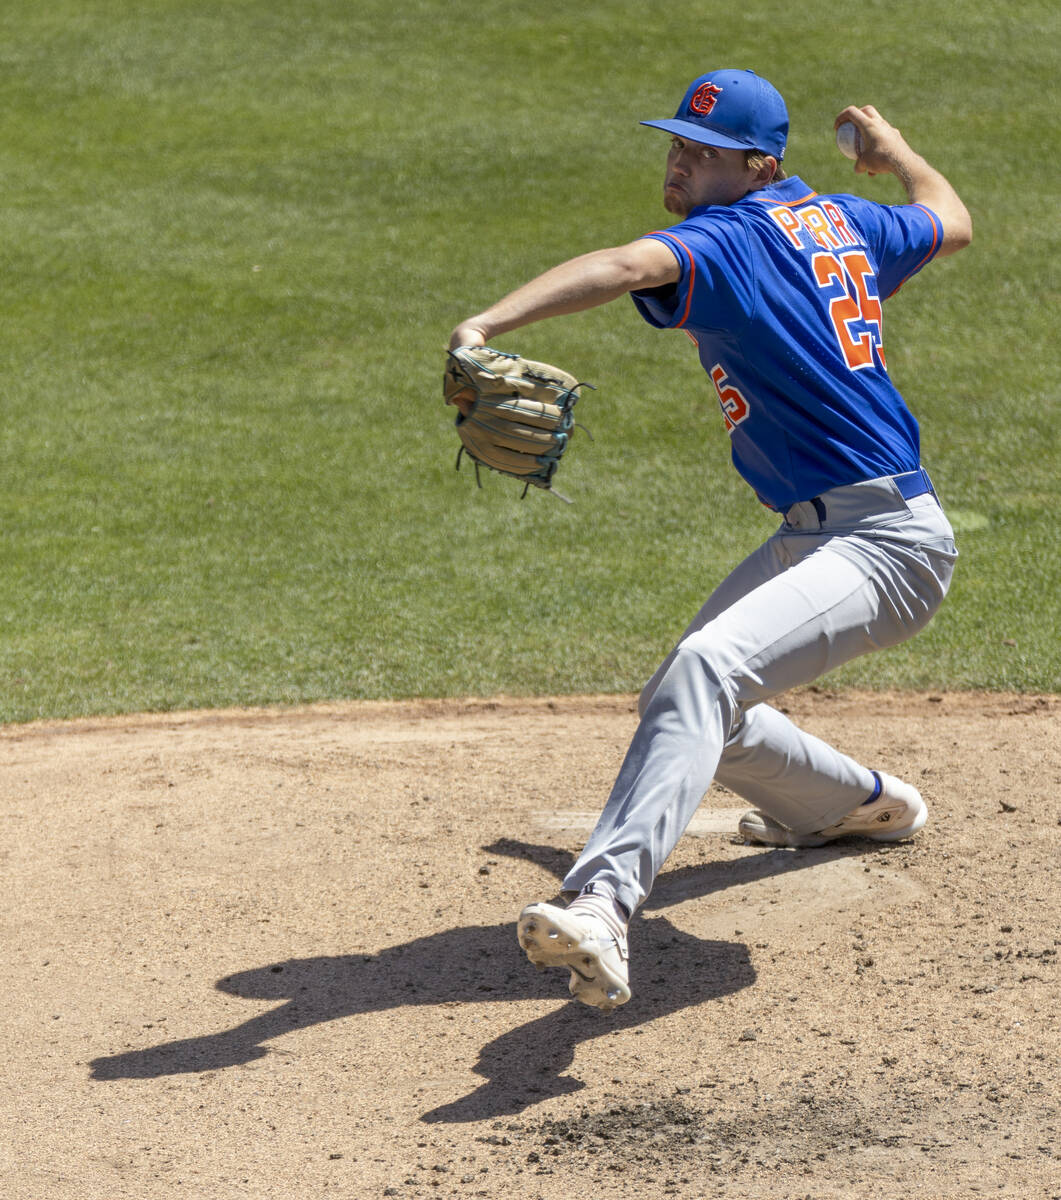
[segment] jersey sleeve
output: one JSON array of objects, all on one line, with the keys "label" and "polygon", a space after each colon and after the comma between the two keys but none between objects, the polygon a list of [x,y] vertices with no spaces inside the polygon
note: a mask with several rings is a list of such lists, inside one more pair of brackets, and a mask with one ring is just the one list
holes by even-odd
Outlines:
[{"label": "jersey sleeve", "polygon": [[631,297],[640,315],[650,324],[658,328],[670,328],[677,323],[682,300],[688,293],[688,280],[693,268],[690,258],[681,252],[681,248],[659,233],[652,233],[644,236],[663,242],[674,254],[681,271],[680,279],[674,284],[631,292]]},{"label": "jersey sleeve", "polygon": [[755,281],[746,234],[739,222],[723,219],[711,221],[698,218],[644,236],[663,242],[673,252],[681,270],[680,280],[668,287],[630,293],[634,302],[646,322],[661,328],[695,328],[732,333],[747,324],[755,305]]},{"label": "jersey sleeve", "polygon": [[850,197],[854,202],[854,218],[876,260],[879,291],[883,299],[891,295],[907,280],[935,257],[942,243],[943,232],[941,220],[933,211],[921,204],[888,206]]}]

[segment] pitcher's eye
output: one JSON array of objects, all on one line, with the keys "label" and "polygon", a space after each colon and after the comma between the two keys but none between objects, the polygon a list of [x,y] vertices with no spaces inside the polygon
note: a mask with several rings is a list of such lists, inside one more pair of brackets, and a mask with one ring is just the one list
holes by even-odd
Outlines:
[{"label": "pitcher's eye", "polygon": [[688,148],[698,158],[705,160],[712,160],[718,157],[718,152],[716,148],[687,141],[676,135],[672,135],[670,142],[670,152],[677,154]]}]

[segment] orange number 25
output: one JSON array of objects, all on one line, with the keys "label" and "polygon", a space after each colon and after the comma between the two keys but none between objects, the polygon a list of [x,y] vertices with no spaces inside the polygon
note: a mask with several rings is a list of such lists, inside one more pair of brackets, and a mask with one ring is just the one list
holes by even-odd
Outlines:
[{"label": "orange number 25", "polygon": [[813,255],[812,266],[818,286],[823,289],[831,289],[834,293],[829,303],[829,312],[842,353],[849,368],[853,371],[876,366],[886,367],[882,333],[883,313],[879,296],[870,292],[867,280],[873,279],[873,270],[864,252],[859,249],[837,255],[826,252]]}]

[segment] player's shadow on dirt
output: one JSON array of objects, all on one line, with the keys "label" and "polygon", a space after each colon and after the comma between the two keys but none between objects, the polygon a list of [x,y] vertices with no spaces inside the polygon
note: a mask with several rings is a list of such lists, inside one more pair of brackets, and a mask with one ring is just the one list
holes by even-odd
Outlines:
[{"label": "player's shadow on dirt", "polygon": [[[285,1002],[230,1029],[95,1059],[90,1065],[93,1080],[142,1079],[215,1070],[245,1064],[267,1055],[273,1038],[327,1021],[404,1006],[528,999],[559,1000],[566,994],[558,972],[539,973],[529,968],[516,942],[512,923],[454,928],[374,953],[289,960],[233,974],[218,981],[217,989],[242,998]],[[580,1081],[564,1075],[578,1044],[737,991],[756,979],[746,945],[699,939],[676,928],[664,917],[637,919],[630,932],[636,967],[636,1001],[607,1015],[570,1002],[484,1046],[474,1069],[488,1080],[472,1094],[423,1115],[423,1121],[458,1122],[516,1113],[542,1100],[582,1088]],[[810,856],[768,853],[751,859],[675,871],[661,876],[648,908],[759,877],[812,864]],[[485,850],[531,860],[562,877],[572,857],[549,847],[503,840]]]},{"label": "player's shadow on dirt", "polygon": [[[484,1046],[473,1069],[488,1081],[471,1094],[422,1115],[425,1122],[464,1122],[517,1113],[542,1100],[582,1089],[583,1083],[565,1074],[578,1044],[738,991],[756,979],[746,945],[695,938],[678,930],[665,918],[637,920],[631,927],[631,951],[635,974],[635,1000],[607,1015],[574,1002],[505,1034]],[[641,912],[650,911],[754,881],[866,852],[853,844],[798,852],[772,851],[732,861],[678,869],[662,874]],[[503,839],[485,847],[486,852],[530,860],[549,869],[561,880],[573,864],[575,855],[549,847]],[[513,941],[511,926],[504,926],[506,939]]]}]

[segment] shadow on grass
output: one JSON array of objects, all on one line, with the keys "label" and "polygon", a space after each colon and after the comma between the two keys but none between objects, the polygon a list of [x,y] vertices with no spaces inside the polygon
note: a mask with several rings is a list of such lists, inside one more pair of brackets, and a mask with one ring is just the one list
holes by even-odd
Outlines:
[{"label": "shadow on grass", "polygon": [[[99,1058],[90,1063],[93,1080],[143,1079],[216,1070],[245,1064],[269,1054],[267,1043],[287,1033],[337,1019],[404,1006],[506,1000],[559,1000],[564,994],[559,973],[531,971],[515,939],[513,922],[451,929],[366,955],[323,956],[275,963],[230,975],[217,982],[217,989],[242,998],[285,1002],[230,1029]],[[635,972],[634,1001],[608,1015],[571,1002],[484,1045],[474,1069],[487,1081],[468,1096],[422,1115],[426,1122],[463,1122],[516,1113],[545,1099],[581,1089],[581,1082],[564,1074],[579,1044],[738,991],[756,980],[746,945],[701,939],[679,930],[664,917],[640,917],[631,926],[631,946]],[[809,867],[855,850],[832,847],[807,853],[770,852],[732,862],[685,868],[662,875],[645,908],[649,910],[756,879]],[[552,847],[502,840],[484,848],[489,852],[531,860],[562,878],[573,857]]]}]

